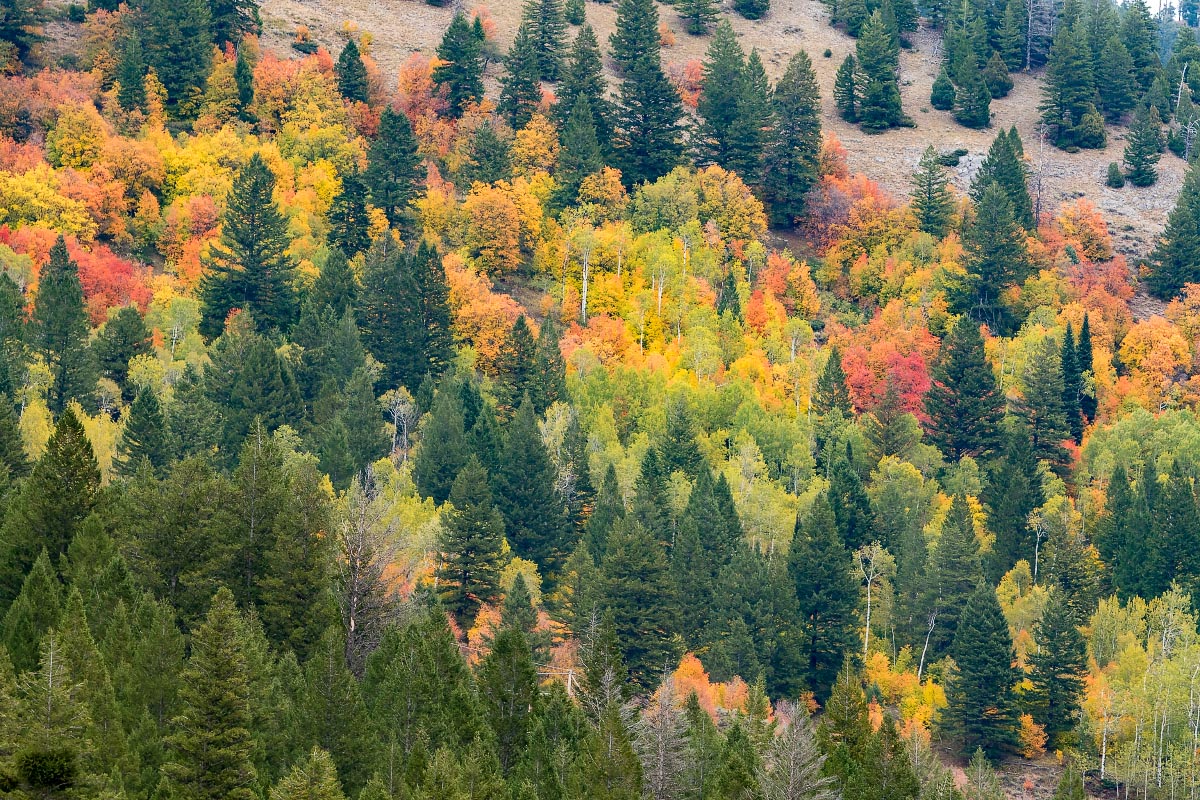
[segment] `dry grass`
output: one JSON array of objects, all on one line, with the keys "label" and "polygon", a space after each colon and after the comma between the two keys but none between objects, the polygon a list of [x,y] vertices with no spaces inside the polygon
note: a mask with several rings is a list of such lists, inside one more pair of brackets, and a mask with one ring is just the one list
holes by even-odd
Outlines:
[{"label": "dry grass", "polygon": [[[746,49],[757,47],[772,78],[782,72],[792,53],[805,48],[812,58],[822,92],[824,123],[847,146],[852,168],[866,173],[897,195],[907,193],[909,176],[925,147],[931,142],[942,151],[964,148],[970,152],[955,171],[955,182],[964,189],[994,136],[996,130],[972,131],[955,124],[948,113],[931,109],[927,101],[939,64],[937,35],[923,31],[916,38],[916,47],[901,54],[903,104],[918,126],[871,137],[838,119],[833,108],[832,91],[836,69],[855,41],[828,26],[828,13],[820,0],[773,0],[769,18],[752,23],[726,10]],[[1009,97],[993,103],[994,126],[1018,126],[1035,174],[1040,176],[1043,208],[1052,210],[1059,202],[1086,195],[1108,218],[1119,249],[1133,256],[1144,254],[1162,227],[1183,181],[1184,164],[1169,154],[1160,163],[1161,181],[1147,189],[1108,190],[1103,184],[1108,162],[1121,160],[1124,130],[1112,128],[1107,149],[1069,155],[1039,142],[1037,106],[1040,100],[1040,82],[1031,75],[1014,75],[1016,85]],[[267,46],[284,51],[297,25],[307,25],[315,39],[336,54],[342,44],[340,31],[347,20],[374,37],[371,52],[386,75],[395,75],[400,64],[413,52],[432,53],[453,13],[453,7],[438,8],[413,0],[262,0]],[[660,5],[660,16],[676,32],[676,44],[664,50],[664,60],[670,64],[702,59],[710,38],[688,36],[673,9]],[[520,1],[496,0],[486,4],[497,25],[498,51],[506,50],[520,24]],[[615,26],[616,4],[587,3],[588,18],[604,46]],[[489,64],[489,84],[494,90],[499,64]],[[823,57],[826,47],[833,55]]]}]

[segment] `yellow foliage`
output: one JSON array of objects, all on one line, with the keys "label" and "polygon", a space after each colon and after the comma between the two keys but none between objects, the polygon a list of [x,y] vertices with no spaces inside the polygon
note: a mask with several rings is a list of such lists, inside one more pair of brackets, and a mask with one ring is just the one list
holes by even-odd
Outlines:
[{"label": "yellow foliage", "polygon": [[64,196],[58,192],[59,178],[51,168],[43,164],[21,175],[0,172],[0,224],[15,228],[26,226],[46,228],[87,241],[93,238],[97,230],[97,223],[88,212],[84,203]]},{"label": "yellow foliage", "polygon": [[520,235],[521,231],[521,213],[510,192],[498,187],[476,184],[463,202],[462,209],[464,215],[462,241],[470,258],[488,275],[501,275],[515,270],[521,263]]},{"label": "yellow foliage", "polygon": [[535,114],[525,126],[516,133],[511,149],[510,157],[514,176],[531,177],[540,172],[547,172],[556,162],[559,149],[559,144],[556,130],[553,124],[541,114]]},{"label": "yellow foliage", "polygon": [[24,449],[30,458],[36,460],[44,453],[53,429],[53,420],[44,400],[39,397],[26,403],[20,419],[20,426],[21,437]]},{"label": "yellow foliage", "polygon": [[89,167],[99,158],[109,134],[108,127],[93,104],[68,103],[60,107],[57,121],[46,137],[46,158],[53,166],[85,169]]},{"label": "yellow foliage", "polygon": [[1026,759],[1034,759],[1044,755],[1046,742],[1048,737],[1043,726],[1035,722],[1032,716],[1027,713],[1020,716],[1019,740],[1022,754]]}]

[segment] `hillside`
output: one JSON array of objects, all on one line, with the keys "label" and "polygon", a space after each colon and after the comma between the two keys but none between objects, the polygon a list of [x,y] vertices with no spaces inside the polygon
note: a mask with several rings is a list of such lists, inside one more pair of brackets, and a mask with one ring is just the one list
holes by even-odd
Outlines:
[{"label": "hillside", "polygon": [[[1107,148],[1068,154],[1040,142],[1041,81],[1037,75],[1014,74],[1015,87],[1008,97],[993,102],[993,128],[973,131],[955,123],[949,113],[930,109],[928,100],[940,62],[940,35],[925,28],[914,39],[915,48],[901,53],[901,88],[905,110],[916,120],[917,128],[895,130],[873,137],[837,117],[832,100],[835,71],[847,53],[853,52],[854,40],[828,25],[828,7],[819,0],[773,0],[769,16],[761,21],[748,21],[726,9],[724,16],[730,20],[746,50],[757,47],[773,80],[797,49],[809,51],[822,93],[823,125],[840,139],[850,155],[850,168],[865,173],[898,197],[908,193],[910,177],[925,147],[932,141],[942,152],[965,148],[969,153],[953,171],[955,185],[965,190],[998,129],[1015,125],[1026,143],[1033,174],[1032,189],[1041,177],[1043,206],[1052,210],[1063,201],[1087,196],[1109,221],[1116,248],[1132,258],[1145,255],[1160,232],[1182,184],[1186,164],[1168,155],[1159,165],[1160,179],[1151,188],[1112,190],[1103,185],[1108,163],[1120,162],[1125,144],[1123,128],[1111,128]],[[371,51],[391,89],[398,68],[411,53],[432,54],[454,12],[452,7],[439,8],[414,0],[264,0],[261,6],[264,22],[264,42],[286,58],[297,26],[307,26],[314,40],[336,54],[344,43],[343,26],[348,22],[373,36]],[[661,6],[661,18],[675,32],[675,44],[663,50],[664,65],[680,67],[689,61],[702,59],[711,37],[690,37],[670,6]],[[519,26],[521,0],[502,0],[486,6],[496,23],[499,52],[506,52]],[[616,4],[587,2],[587,17],[605,50],[616,23]],[[492,61],[487,69],[493,91],[502,65]],[[821,57],[827,47],[831,57]]]}]

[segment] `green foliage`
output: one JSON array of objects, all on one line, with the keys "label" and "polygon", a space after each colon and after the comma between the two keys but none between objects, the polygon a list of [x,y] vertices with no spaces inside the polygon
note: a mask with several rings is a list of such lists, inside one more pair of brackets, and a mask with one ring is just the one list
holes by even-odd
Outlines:
[{"label": "green foliage", "polygon": [[1008,68],[998,51],[994,51],[983,72],[983,78],[990,92],[993,99],[1005,98],[1012,89],[1014,84],[1009,74]]},{"label": "green foliage", "polygon": [[931,144],[923,153],[916,172],[913,177],[912,205],[920,230],[940,239],[948,231],[954,210],[954,199],[949,189],[949,179],[939,161],[937,152]]},{"label": "green foliage", "polygon": [[362,176],[369,193],[372,204],[382,209],[391,225],[398,226],[405,218],[409,202],[416,196],[420,160],[417,151],[417,141],[407,116],[386,106],[381,115],[378,135],[368,148],[366,169]]},{"label": "green foliage", "polygon": [[582,95],[588,98],[596,125],[597,141],[605,153],[610,146],[613,128],[613,108],[607,97],[607,84],[603,74],[603,66],[598,42],[591,26],[585,23],[581,26],[568,53],[561,80],[556,92],[558,100],[554,108],[556,120],[561,128],[566,124],[576,97]]},{"label": "green foliage", "polygon": [[1095,131],[1095,124],[1088,116],[1097,114],[1093,101],[1096,94],[1091,51],[1087,44],[1087,32],[1081,21],[1071,25],[1062,25],[1055,35],[1043,89],[1044,99],[1040,107],[1043,122],[1053,133],[1053,142],[1059,149],[1104,147],[1103,121]]},{"label": "green foliage", "polygon": [[78,266],[70,257],[63,237],[59,236],[51,250],[49,260],[42,272],[31,321],[31,332],[35,349],[41,354],[50,371],[51,381],[46,402],[52,414],[61,414],[72,399],[86,402],[95,388],[96,370],[93,352],[88,346],[89,325]]},{"label": "green foliage", "polygon": [[966,127],[976,129],[988,127],[991,119],[990,104],[993,94],[983,74],[973,69],[968,69],[960,73],[960,81],[956,89],[953,113],[956,122]]},{"label": "green foliage", "polygon": [[769,11],[770,4],[769,0],[734,0],[733,7],[736,12],[746,19],[755,20],[763,18]]},{"label": "green foliage", "polygon": [[347,41],[340,54],[334,70],[339,92],[344,99],[365,103],[369,101],[369,90],[368,75],[357,44],[352,36]]},{"label": "green foliage", "polygon": [[504,61],[506,73],[501,80],[502,87],[499,106],[500,113],[513,128],[523,127],[537,110],[542,96],[540,80],[541,66],[534,29],[526,24],[521,27]]},{"label": "green foliage", "polygon": [[153,69],[166,91],[168,106],[180,116],[187,117],[195,112],[200,94],[212,65],[213,18],[211,4],[205,0],[147,0],[142,6],[142,20],[139,31],[146,64]]},{"label": "green foliage", "polygon": [[948,706],[944,713],[946,728],[958,737],[960,753],[965,753],[981,748],[992,759],[1014,746],[1016,739],[1016,723],[1012,692],[1014,680],[1012,646],[1009,630],[993,588],[985,583],[981,583],[965,604],[951,650],[958,669],[947,690]]},{"label": "green foliage", "polygon": [[687,30],[690,35],[697,36],[707,35],[710,27],[717,19],[719,15],[717,7],[712,0],[679,0],[677,7],[681,17],[687,24]]},{"label": "green foliage", "polygon": [[1174,208],[1168,218],[1166,227],[1149,259],[1149,269],[1146,279],[1147,288],[1157,297],[1168,299],[1178,292],[1184,284],[1200,281],[1200,271],[1197,267],[1200,262],[1200,171],[1193,167],[1189,171]]},{"label": "green foliage", "polygon": [[123,401],[132,401],[137,393],[136,388],[128,382],[129,364],[133,358],[150,353],[152,349],[151,335],[137,307],[131,304],[123,307],[110,317],[96,337],[93,346],[96,362],[100,375],[113,381],[121,389]]},{"label": "green foliage", "polygon": [[1031,353],[1023,377],[1025,396],[1019,408],[1031,435],[1033,455],[1039,460],[1046,460],[1057,470],[1064,471],[1069,460],[1062,443],[1072,435],[1063,402],[1064,382],[1061,350],[1050,337],[1045,337]]},{"label": "green foliage", "polygon": [[889,27],[877,9],[866,21],[856,44],[856,56],[859,67],[863,75],[862,98],[857,118],[863,130],[871,134],[909,123],[902,110],[898,81],[898,36],[894,27]]},{"label": "green foliage", "polygon": [[542,80],[553,82],[559,80],[566,33],[567,21],[564,16],[562,0],[526,0],[522,15],[521,32],[528,32],[537,65],[537,75]]},{"label": "green foliage", "polygon": [[984,188],[974,210],[974,215],[963,234],[966,274],[957,290],[956,309],[999,334],[1012,333],[1019,321],[1003,296],[1009,288],[1024,281],[1031,270],[1025,246],[1025,232],[1014,217],[1013,206],[1001,184],[993,183]]},{"label": "green foliage", "polygon": [[484,94],[482,82],[483,67],[480,42],[473,32],[463,12],[456,12],[436,51],[439,62],[433,73],[433,80],[440,87],[445,87],[449,115],[454,118],[460,118],[468,107],[482,99]]},{"label": "green foliage", "polygon": [[811,61],[802,49],[793,56],[775,88],[772,119],[774,134],[767,148],[764,159],[765,177],[764,192],[772,223],[782,226],[793,226],[804,212],[807,193],[817,181],[821,138],[820,115],[820,97]]},{"label": "green foliage", "polygon": [[1138,91],[1133,60],[1127,47],[1118,35],[1114,34],[1104,43],[1099,60],[1096,65],[1096,81],[1101,107],[1108,122],[1116,123],[1135,106]]},{"label": "green foliage", "polygon": [[471,456],[458,474],[451,488],[449,499],[453,509],[445,516],[441,546],[443,562],[438,574],[446,587],[442,595],[443,602],[466,629],[481,605],[494,603],[500,596],[500,572],[503,566],[504,520],[493,505],[486,472],[475,456]]},{"label": "green foliage", "polygon": [[987,361],[979,323],[964,315],[957,321],[944,341],[938,361],[932,371],[932,385],[925,399],[925,409],[930,419],[929,438],[953,462],[965,455],[975,457],[986,454],[996,446],[997,430],[1004,406],[1004,399],[997,387],[995,377]]},{"label": "green foliage", "polygon": [[318,747],[314,747],[307,757],[299,761],[271,790],[269,796],[270,800],[345,800],[334,764],[330,754]]},{"label": "green foliage", "polygon": [[732,150],[731,134],[739,116],[738,101],[746,68],[745,54],[729,21],[723,19],[717,28],[712,41],[706,51],[702,66],[704,78],[697,107],[702,119],[698,134],[697,148],[702,159],[724,166],[728,165]]},{"label": "green foliage", "polygon": [[944,111],[951,111],[954,107],[956,96],[956,91],[947,71],[943,66],[933,84],[930,101],[933,108]]},{"label": "green foliage", "polygon": [[1143,187],[1152,185],[1159,179],[1156,167],[1165,144],[1159,114],[1157,108],[1144,106],[1138,107],[1126,138],[1127,144],[1122,157],[1126,168],[1125,178],[1134,186]]},{"label": "green foliage", "polygon": [[1035,224],[1032,201],[1028,187],[1028,174],[1022,162],[1023,144],[1014,126],[1007,132],[1001,131],[993,141],[987,156],[972,181],[970,192],[971,198],[978,204],[989,184],[996,183],[1001,187],[1012,205],[1013,214],[1018,223],[1028,230],[1033,229]]},{"label": "green foliage", "polygon": [[1087,669],[1087,656],[1085,642],[1068,604],[1064,602],[1063,590],[1055,589],[1033,634],[1040,648],[1029,657],[1032,663],[1033,705],[1035,717],[1044,727],[1051,742],[1059,746],[1072,744],[1075,740],[1072,734],[1080,716],[1080,706]]},{"label": "green foliage", "polygon": [[130,475],[145,466],[160,475],[170,461],[163,416],[156,393],[152,389],[143,388],[129,408],[122,434],[118,453],[119,457],[117,469],[121,474]]},{"label": "green foliage", "polygon": [[577,26],[585,24],[586,16],[585,3],[581,0],[567,0],[564,4],[564,18],[568,24]]}]

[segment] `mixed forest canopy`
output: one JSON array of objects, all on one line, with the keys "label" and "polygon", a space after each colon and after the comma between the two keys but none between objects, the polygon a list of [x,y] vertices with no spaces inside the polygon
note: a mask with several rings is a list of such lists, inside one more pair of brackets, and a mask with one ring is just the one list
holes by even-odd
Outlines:
[{"label": "mixed forest canopy", "polygon": [[[1124,157],[1094,183],[1132,194],[1155,182],[1163,159],[1195,160],[1200,62],[1195,1],[1152,14],[1144,2],[830,0],[828,36],[855,39],[824,99],[811,53],[791,41],[777,70],[742,44],[727,15],[769,20],[769,1],[618,0],[613,35],[597,35],[583,0],[528,0],[506,51],[487,9],[454,10],[438,47],[385,75],[371,56],[372,38],[348,23],[336,55],[299,30],[288,54],[268,49],[254,0],[93,0],[88,6],[0,0],[0,753],[0,797],[124,800],[998,800],[1007,796],[1193,798],[1200,792],[1200,171],[1191,170],[1153,251],[1119,253],[1104,217],[1085,196],[1049,208],[1028,152],[1044,145],[1072,153],[1124,139]],[[991,147],[960,190],[951,170],[961,156],[930,140],[905,197],[884,192],[822,125],[823,101],[887,152],[889,131],[937,114],[983,129],[1020,70],[1043,81],[1041,142],[996,124]],[[940,69],[928,110],[903,107],[901,53],[934,30]],[[706,43],[704,62],[681,72],[663,60],[671,18]]]}]

